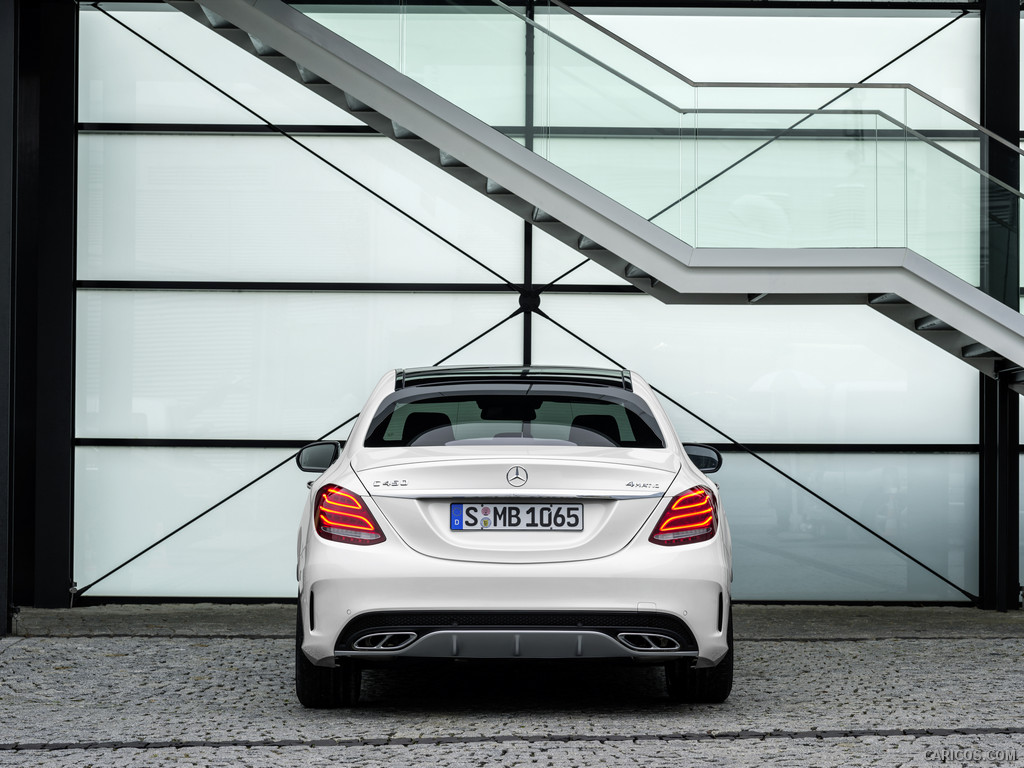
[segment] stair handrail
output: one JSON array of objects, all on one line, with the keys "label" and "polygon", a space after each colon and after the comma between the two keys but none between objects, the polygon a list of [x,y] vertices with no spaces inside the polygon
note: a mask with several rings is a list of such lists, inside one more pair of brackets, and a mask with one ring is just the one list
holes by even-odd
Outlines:
[{"label": "stair handrail", "polygon": [[[878,116],[1008,192],[1019,199],[1024,199],[1024,192],[1001,180],[903,122],[878,109],[855,109],[827,110],[828,106],[855,90],[899,90],[918,95],[941,110],[1003,146],[1012,150],[1019,156],[1024,156],[1023,150],[928,94],[908,83],[849,83],[699,82],[692,80],[558,0],[548,0],[643,58],[693,88],[804,89],[841,90],[839,94],[817,109],[772,109],[771,114],[791,113],[805,115],[791,125],[779,129],[761,145],[646,218],[652,222],[735,167],[796,128],[815,114],[854,114]],[[500,0],[489,0],[493,5],[504,10],[535,30],[552,39],[625,82],[680,114],[709,112],[758,114],[769,110],[746,110],[732,109],[702,110],[697,107],[683,107],[660,95],[573,43]]]},{"label": "stair handrail", "polygon": [[[957,110],[910,83],[783,83],[777,82],[695,81],[570,6],[561,0],[546,0],[548,1],[672,76],[695,88],[779,88],[864,89],[899,89],[908,91],[922,98],[943,111],[1019,155],[1024,156],[1024,149],[993,132]],[[535,22],[499,0],[490,0],[496,5],[500,6],[530,24],[589,58],[594,59],[566,40]],[[961,16],[968,12],[963,10]]]},{"label": "stair handrail", "polygon": [[[885,112],[877,109],[857,109],[826,110],[828,106],[853,90],[900,90],[915,93],[943,111],[1023,157],[1024,150],[1002,138],[940,101],[910,84],[901,83],[829,83],[727,82],[696,82],[558,0],[549,1],[606,35],[611,39],[693,88],[806,89],[839,90],[844,91],[819,108],[806,108],[772,109],[773,114],[793,113],[806,116],[795,124],[777,130],[776,134],[748,155],[753,154],[784,135],[815,114],[857,114],[878,116],[1020,198],[1024,199],[1024,192],[993,177],[986,171],[943,147],[934,140]],[[764,113],[768,110],[708,109],[678,105],[561,36],[539,24],[525,14],[500,0],[490,0],[491,4],[503,10],[544,35],[554,40],[680,115],[691,113]],[[683,196],[684,199],[732,168],[735,163]],[[680,202],[676,200],[648,219],[653,220]]]}]

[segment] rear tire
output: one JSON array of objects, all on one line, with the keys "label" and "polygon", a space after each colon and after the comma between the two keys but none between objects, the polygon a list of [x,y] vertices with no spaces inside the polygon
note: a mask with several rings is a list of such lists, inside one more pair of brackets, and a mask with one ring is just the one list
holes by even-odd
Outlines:
[{"label": "rear tire", "polygon": [[343,707],[352,707],[358,703],[361,691],[361,668],[358,662],[352,659],[339,659],[337,668],[338,682],[338,704]]},{"label": "rear tire", "polygon": [[310,662],[302,651],[303,629],[301,605],[297,610],[295,673],[296,695],[302,705],[307,708],[318,709],[353,706],[358,700],[361,686],[361,669],[352,659],[338,659],[336,667],[319,667]]},{"label": "rear tire", "polygon": [[685,703],[721,703],[727,700],[731,692],[733,680],[734,662],[732,612],[730,607],[727,632],[728,651],[715,667],[697,668],[689,661],[672,661],[665,664],[666,680],[669,697],[674,701]]}]

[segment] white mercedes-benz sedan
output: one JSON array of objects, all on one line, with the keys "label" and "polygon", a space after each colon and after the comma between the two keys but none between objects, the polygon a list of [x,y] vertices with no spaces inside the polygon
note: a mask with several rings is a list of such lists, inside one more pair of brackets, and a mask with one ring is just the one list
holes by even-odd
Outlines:
[{"label": "white mercedes-benz sedan", "polygon": [[377,384],[345,443],[325,441],[307,445],[296,457],[300,469],[315,473],[298,537],[297,696],[306,707],[349,706],[358,700],[362,668],[405,659],[464,660],[600,660],[663,665],[670,697],[684,702],[722,702],[730,694],[733,672],[730,535],[716,485],[705,476],[719,468],[722,456],[710,446],[682,445],[650,385],[628,370],[534,367],[438,367],[389,371]]}]

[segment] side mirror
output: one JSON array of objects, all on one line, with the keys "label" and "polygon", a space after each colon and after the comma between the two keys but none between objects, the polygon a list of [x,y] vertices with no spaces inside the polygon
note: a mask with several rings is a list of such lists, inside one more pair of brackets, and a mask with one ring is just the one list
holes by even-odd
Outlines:
[{"label": "side mirror", "polygon": [[341,449],[341,443],[334,441],[321,441],[306,445],[299,451],[296,457],[296,463],[302,471],[309,472],[322,473],[328,469],[340,455]]},{"label": "side mirror", "polygon": [[709,474],[718,471],[721,467],[723,462],[723,458],[720,452],[716,449],[708,445],[698,444],[684,443],[683,448],[689,458],[699,471],[705,474]]}]

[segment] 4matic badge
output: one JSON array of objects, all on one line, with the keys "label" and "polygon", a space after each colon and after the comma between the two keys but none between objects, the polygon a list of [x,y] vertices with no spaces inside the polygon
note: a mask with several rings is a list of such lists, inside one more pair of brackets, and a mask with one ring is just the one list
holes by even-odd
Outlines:
[{"label": "4matic badge", "polygon": [[653,489],[660,489],[660,483],[645,482],[641,482],[629,481],[625,485],[630,488]]}]

